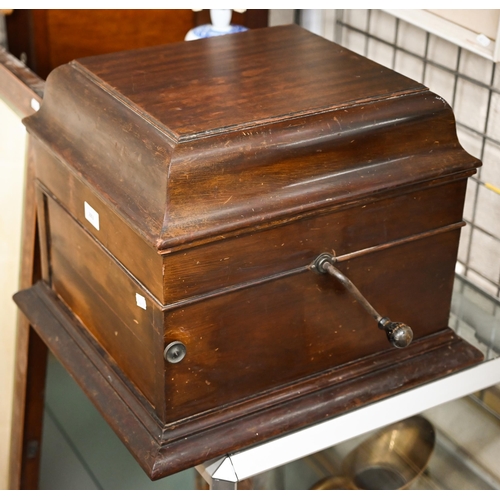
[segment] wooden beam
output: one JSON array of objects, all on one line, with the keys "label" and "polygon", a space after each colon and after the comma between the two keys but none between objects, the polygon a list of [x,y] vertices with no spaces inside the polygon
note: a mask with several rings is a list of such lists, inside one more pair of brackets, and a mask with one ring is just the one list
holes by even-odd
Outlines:
[{"label": "wooden beam", "polygon": [[16,114],[22,118],[28,116],[36,111],[38,105],[42,102],[45,85],[45,81],[40,78],[28,68],[20,61],[9,53],[4,49],[0,47],[0,97],[13,109]]},{"label": "wooden beam", "polygon": [[[47,348],[32,329],[23,315],[19,314],[17,327],[13,411],[10,456],[9,489],[37,489],[38,482],[43,415],[43,410]],[[3,49],[0,49],[0,99],[4,100],[19,117],[23,118],[35,112],[42,101],[45,83],[21,62]],[[20,290],[30,286],[40,277],[39,252],[37,242],[33,157],[27,153],[24,195],[25,200],[22,225],[22,248],[19,286]]]}]

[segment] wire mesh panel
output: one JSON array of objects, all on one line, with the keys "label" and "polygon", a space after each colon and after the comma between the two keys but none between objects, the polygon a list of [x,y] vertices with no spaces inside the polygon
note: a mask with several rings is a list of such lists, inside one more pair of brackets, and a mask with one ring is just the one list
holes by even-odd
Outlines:
[{"label": "wire mesh panel", "polygon": [[493,296],[500,297],[500,71],[496,64],[380,10],[362,10],[337,10],[334,17],[328,20],[334,26],[325,26],[325,36],[350,49],[424,84],[447,101],[454,108],[459,139],[466,150],[483,161],[483,166],[476,175],[469,180],[464,215],[467,225],[462,231],[457,268],[457,272],[465,276]]}]

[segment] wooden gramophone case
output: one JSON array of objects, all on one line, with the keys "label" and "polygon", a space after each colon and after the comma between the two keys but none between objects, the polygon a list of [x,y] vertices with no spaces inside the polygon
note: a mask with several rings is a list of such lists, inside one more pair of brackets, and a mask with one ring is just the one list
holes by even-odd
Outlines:
[{"label": "wooden gramophone case", "polygon": [[[31,298],[21,295],[15,299],[123,440],[151,478],[159,478],[208,459],[289,432],[466,367],[481,360],[481,354],[448,329],[448,318],[467,179],[481,163],[463,150],[457,139],[453,113],[447,103],[422,85],[293,25],[82,59],[57,68],[49,76],[41,110],[25,120],[36,165],[39,216],[44,279],[31,290]],[[334,276],[318,272],[312,262],[325,252],[380,314],[411,326],[414,341],[402,350],[391,345],[377,323]],[[49,329],[34,317],[43,309],[59,326]]]}]

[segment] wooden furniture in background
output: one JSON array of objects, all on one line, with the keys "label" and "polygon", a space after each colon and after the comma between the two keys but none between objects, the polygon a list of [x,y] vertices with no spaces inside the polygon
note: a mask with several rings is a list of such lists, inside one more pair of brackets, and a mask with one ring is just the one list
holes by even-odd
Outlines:
[{"label": "wooden furniture in background", "polygon": [[[165,9],[131,10],[117,9],[113,10],[71,9],[15,9],[6,19],[7,35],[9,52],[27,64],[40,78],[46,78],[50,71],[56,67],[77,58],[182,41],[189,30],[195,26],[209,22],[209,11],[194,12],[189,9]],[[268,10],[247,10],[244,14],[233,13],[233,24],[242,24],[250,28],[260,28],[268,25]]]}]

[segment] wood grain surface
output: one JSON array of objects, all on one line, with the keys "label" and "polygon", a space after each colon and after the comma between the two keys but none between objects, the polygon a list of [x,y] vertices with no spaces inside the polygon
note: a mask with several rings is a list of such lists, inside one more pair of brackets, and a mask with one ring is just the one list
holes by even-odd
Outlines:
[{"label": "wood grain surface", "polygon": [[45,87],[45,82],[3,48],[0,47],[0,94],[2,98],[21,119],[36,112],[32,104],[33,98],[37,104],[41,103]]},{"label": "wood grain surface", "polygon": [[[36,117],[24,121],[27,127],[63,164],[72,169],[120,217],[153,246],[167,252],[185,244],[200,244],[248,231],[282,224],[321,210],[331,210],[366,201],[422,182],[442,180],[453,175],[469,176],[480,163],[459,147],[452,110],[443,100],[416,83],[294,26],[260,30],[178,45],[179,51],[187,56],[178,60],[177,44],[135,51],[121,57],[105,56],[60,67],[49,77],[44,105]],[[159,60],[175,61],[175,71],[184,74],[185,81],[197,80],[200,67],[191,61],[223,54],[225,49],[241,63],[229,65],[223,72],[215,62],[210,74],[228,74],[230,92],[211,95],[214,85],[205,86],[205,101],[192,108],[173,110],[174,102],[169,96],[180,92],[179,99],[198,99],[198,93],[182,80],[171,79]],[[258,62],[255,53],[268,53],[280,62],[270,76],[252,79],[248,97],[258,105],[237,108],[238,76],[245,72],[244,61]],[[320,53],[327,62],[324,78],[313,79],[311,71],[301,73],[302,60],[295,55]],[[140,85],[132,93],[134,66],[145,68],[150,65],[146,86]],[[287,86],[277,99],[266,79],[273,78],[277,87],[286,80]],[[187,124],[195,135],[180,135],[179,123]],[[329,66],[330,57],[336,60],[336,66]],[[206,134],[195,130],[204,126]],[[320,75],[322,66],[316,62]]]},{"label": "wood grain surface", "polygon": [[[458,142],[452,110],[443,100],[419,84],[293,25],[80,60],[56,69],[49,78],[41,111],[23,121],[34,138],[32,153],[36,161],[43,281],[17,299],[37,330],[104,413],[152,479],[157,478],[216,456],[302,427],[479,362],[481,354],[456,337],[447,327],[467,179],[481,163],[465,152]],[[309,267],[315,256],[326,251],[338,256],[338,265],[382,315],[411,325],[415,340],[407,349],[394,349],[376,323],[332,276],[315,274]],[[164,349],[174,341],[185,344],[186,357],[176,364],[164,360]],[[95,388],[127,394],[125,403],[114,401],[107,410]],[[84,203],[92,204],[99,217],[99,228],[84,213]],[[82,370],[91,363],[109,379]],[[55,321],[61,334],[54,338],[49,327]],[[137,418],[149,431],[137,431]]]},{"label": "wood grain surface", "polygon": [[281,121],[286,117],[311,113],[421,90],[424,86],[344,48],[293,25],[261,30],[252,30],[227,37],[217,37],[194,41],[190,44],[181,43],[129,52],[118,58],[111,54],[96,58],[81,58],[77,64],[96,78],[101,85],[119,94],[130,103],[162,125],[178,140],[234,128],[241,128],[262,122]]},{"label": "wood grain surface", "polygon": [[393,350],[331,370],[282,389],[257,396],[221,411],[198,415],[164,428],[144,401],[120,370],[86,331],[78,320],[57,298],[44,283],[40,282],[30,289],[17,293],[15,300],[43,340],[79,384],[151,479],[155,480],[222,455],[307,426],[346,412],[472,365],[480,361],[482,354],[448,329],[415,342],[411,350]]}]

